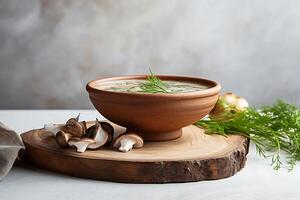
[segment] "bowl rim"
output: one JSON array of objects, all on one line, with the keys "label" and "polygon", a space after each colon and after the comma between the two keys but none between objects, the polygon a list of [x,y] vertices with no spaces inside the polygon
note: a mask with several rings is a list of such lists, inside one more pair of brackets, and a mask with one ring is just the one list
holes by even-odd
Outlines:
[{"label": "bowl rim", "polygon": [[198,91],[182,93],[142,93],[144,92],[139,93],[119,92],[113,91],[109,91],[96,88],[92,86],[95,82],[103,82],[119,80],[138,79],[145,79],[149,76],[147,75],[127,75],[125,76],[118,76],[114,77],[106,78],[95,79],[90,81],[86,84],[86,89],[89,93],[93,93],[91,92],[102,94],[119,95],[137,97],[147,97],[151,98],[160,97],[158,98],[165,97],[173,98],[194,97],[199,97],[210,96],[215,95],[215,94],[220,92],[221,88],[221,84],[216,81],[200,77],[186,76],[163,75],[155,75],[159,78],[163,80],[184,80],[192,82],[205,82],[213,86],[203,90]]}]

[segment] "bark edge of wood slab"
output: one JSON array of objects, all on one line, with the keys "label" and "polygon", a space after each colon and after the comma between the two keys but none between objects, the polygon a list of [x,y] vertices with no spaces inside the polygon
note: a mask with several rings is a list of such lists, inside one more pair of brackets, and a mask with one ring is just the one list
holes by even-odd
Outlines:
[{"label": "bark edge of wood slab", "polygon": [[117,152],[109,147],[102,148],[97,150],[89,150],[83,153],[78,153],[73,149],[63,149],[57,145],[52,137],[42,129],[38,129],[27,132],[21,135],[26,148],[25,158],[29,161],[41,168],[73,176],[92,179],[117,182],[134,183],[160,183],[183,182],[190,182],[206,180],[213,180],[226,178],[232,176],[243,168],[245,164],[249,146],[249,140],[242,136],[234,135],[226,137],[218,135],[208,135],[200,128],[192,125],[184,128],[182,137],[171,141],[146,143],[144,147],[140,149],[135,149],[128,153]]}]

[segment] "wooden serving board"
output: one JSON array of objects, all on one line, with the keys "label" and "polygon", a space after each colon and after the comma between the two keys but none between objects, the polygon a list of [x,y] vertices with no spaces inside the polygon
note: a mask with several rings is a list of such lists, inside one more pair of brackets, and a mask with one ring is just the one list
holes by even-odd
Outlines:
[{"label": "wooden serving board", "polygon": [[[232,176],[244,167],[249,146],[249,140],[242,136],[234,135],[226,137],[218,135],[206,135],[201,128],[191,125],[183,129],[183,134],[181,138],[175,140],[162,142],[153,142],[145,143],[144,147],[139,149],[134,149],[127,153],[118,152],[109,147],[104,147],[97,150],[88,150],[83,153],[78,153],[73,149],[62,149],[56,143],[53,136],[42,129],[32,130],[21,135],[26,148],[25,158],[36,165],[42,168],[53,171],[73,176],[101,180],[120,182],[137,183],[156,183],[179,182],[185,182],[220,179]],[[124,128],[114,125],[117,134],[124,132]]]}]

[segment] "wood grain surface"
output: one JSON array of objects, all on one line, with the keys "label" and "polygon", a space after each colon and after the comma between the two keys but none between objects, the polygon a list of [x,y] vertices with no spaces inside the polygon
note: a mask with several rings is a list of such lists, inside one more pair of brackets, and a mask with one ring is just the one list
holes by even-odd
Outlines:
[{"label": "wood grain surface", "polygon": [[[42,168],[73,176],[101,180],[134,183],[153,183],[184,182],[220,179],[232,176],[244,167],[249,146],[248,141],[245,137],[236,135],[225,137],[217,135],[208,135],[200,128],[192,125],[184,128],[182,137],[178,139],[164,142],[147,142],[142,149],[135,149],[128,153],[124,153],[113,150],[111,147],[104,147],[97,150],[88,150],[83,153],[78,153],[73,149],[63,149],[58,146],[50,133],[46,132],[42,129],[32,130],[21,135],[26,148],[26,156],[27,160]],[[123,128],[114,125],[117,134],[124,132]]]}]

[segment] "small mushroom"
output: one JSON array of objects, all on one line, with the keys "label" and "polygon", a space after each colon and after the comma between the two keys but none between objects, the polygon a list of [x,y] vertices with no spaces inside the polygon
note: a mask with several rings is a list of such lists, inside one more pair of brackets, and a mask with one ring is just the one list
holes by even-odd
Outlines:
[{"label": "small mushroom", "polygon": [[[109,142],[110,144],[113,140],[114,133],[114,129],[112,125],[110,123],[106,122],[100,122],[101,127],[107,132],[108,132],[111,137],[109,138]],[[98,119],[95,120],[98,121]]]},{"label": "small mushroom", "polygon": [[143,147],[144,141],[143,143],[143,139],[138,135],[133,133],[125,133],[119,136],[118,136],[114,142],[113,146],[114,148],[118,148],[119,151],[126,152],[130,151],[133,148],[138,148]]},{"label": "small mushroom", "polygon": [[84,121],[80,122],[78,121],[79,119],[80,114],[75,118],[70,118],[66,123],[63,128],[63,132],[64,131],[68,133],[69,133],[75,137],[80,137],[84,136],[85,132],[87,128],[86,127],[86,122]]},{"label": "small mushroom", "polygon": [[72,137],[72,135],[68,133],[65,133],[64,131],[61,131],[57,132],[57,133],[55,137],[55,139],[58,145],[62,146],[60,147],[65,147],[69,146],[68,142]]},{"label": "small mushroom", "polygon": [[113,138],[113,132],[114,132],[113,128],[109,123],[105,122],[99,122],[97,118],[95,124],[96,125],[91,126],[86,132],[86,137],[93,139],[96,142],[92,144],[89,144],[87,148],[90,149],[96,149],[108,143],[109,144],[112,142]]},{"label": "small mushroom", "polygon": [[85,137],[82,138],[74,137],[72,138],[68,141],[68,144],[71,146],[75,146],[77,150],[77,152],[83,153],[81,152],[83,152],[87,149],[88,145],[95,143],[95,141],[93,139]]},{"label": "small mushroom", "polygon": [[85,121],[79,122],[78,122],[80,114],[77,114],[79,115],[75,118],[71,118],[65,123],[67,124],[45,124],[44,126],[44,130],[48,132],[50,132],[55,136],[59,131],[63,131],[69,133],[74,136],[77,137],[82,137],[85,133],[86,129],[86,125]]}]

